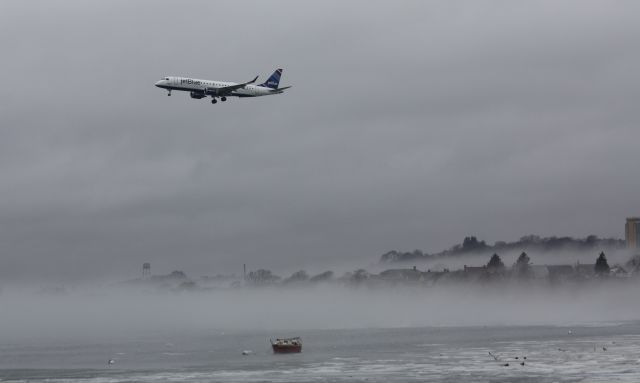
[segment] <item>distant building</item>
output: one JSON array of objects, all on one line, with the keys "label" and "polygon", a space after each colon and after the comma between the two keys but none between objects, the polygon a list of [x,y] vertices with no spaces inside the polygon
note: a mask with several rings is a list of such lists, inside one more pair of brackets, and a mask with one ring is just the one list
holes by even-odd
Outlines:
[{"label": "distant building", "polygon": [[614,265],[610,270],[610,275],[620,278],[625,278],[629,277],[629,273],[621,266],[619,265]]},{"label": "distant building", "polygon": [[533,278],[538,279],[547,279],[549,276],[549,271],[547,266],[545,265],[531,265],[530,264],[529,269]]},{"label": "distant building", "polygon": [[631,217],[626,219],[625,232],[625,236],[627,247],[631,249],[640,249],[640,217]]},{"label": "distant building", "polygon": [[573,266],[569,265],[548,265],[547,267],[548,273],[548,277],[550,281],[555,282],[565,280],[573,276],[574,274],[574,270]]},{"label": "distant building", "polygon": [[594,276],[595,274],[595,264],[582,264],[578,262],[575,266],[575,271],[578,276],[583,277],[590,278]]},{"label": "distant building", "polygon": [[488,273],[487,268],[486,266],[470,266],[464,265],[464,274],[465,278],[470,279],[477,279],[485,277]]},{"label": "distant building", "polygon": [[399,282],[400,281],[417,281],[423,279],[422,272],[418,271],[416,267],[410,269],[391,269],[383,271],[379,274],[379,278],[383,280]]}]

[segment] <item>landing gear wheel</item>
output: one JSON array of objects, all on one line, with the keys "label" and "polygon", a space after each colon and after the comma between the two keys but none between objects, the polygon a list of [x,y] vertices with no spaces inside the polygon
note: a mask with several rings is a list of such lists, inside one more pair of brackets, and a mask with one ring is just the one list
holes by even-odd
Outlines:
[{"label": "landing gear wheel", "polygon": [[168,94],[168,96],[171,96],[171,92],[169,89]]},{"label": "landing gear wheel", "polygon": [[217,102],[217,98],[216,100],[215,98],[211,100],[212,105],[213,104],[216,104]]},{"label": "landing gear wheel", "polygon": [[225,97],[221,97],[220,100],[224,102],[225,101],[228,99]]}]

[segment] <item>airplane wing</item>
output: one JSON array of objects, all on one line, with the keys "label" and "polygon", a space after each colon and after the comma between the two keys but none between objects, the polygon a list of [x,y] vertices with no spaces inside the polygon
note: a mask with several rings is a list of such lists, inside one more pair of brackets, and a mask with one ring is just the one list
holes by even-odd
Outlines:
[{"label": "airplane wing", "polygon": [[214,88],[207,88],[205,93],[209,95],[214,95],[219,96],[228,95],[232,93],[234,91],[238,89],[244,88],[245,86],[253,83],[257,80],[259,76],[256,76],[253,80],[243,83],[224,87]]}]

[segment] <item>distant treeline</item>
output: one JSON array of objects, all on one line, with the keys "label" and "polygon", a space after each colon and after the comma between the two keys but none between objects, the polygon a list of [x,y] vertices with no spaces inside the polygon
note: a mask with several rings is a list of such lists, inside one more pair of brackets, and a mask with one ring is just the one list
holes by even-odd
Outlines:
[{"label": "distant treeline", "polygon": [[512,251],[534,251],[540,253],[563,251],[608,250],[624,248],[626,242],[622,239],[608,238],[600,238],[594,235],[590,235],[585,238],[559,237],[542,237],[535,235],[522,236],[519,240],[512,242],[496,241],[493,246],[488,244],[484,241],[479,240],[474,236],[465,237],[462,243],[454,246],[447,250],[431,254],[419,250],[415,250],[411,252],[390,251],[382,255],[380,259],[380,263],[426,261],[448,256],[456,256],[480,254],[485,254],[490,252],[501,253]]},{"label": "distant treeline", "polygon": [[142,287],[152,287],[162,291],[204,291],[216,289],[255,288],[273,287],[278,288],[298,288],[306,286],[329,285],[348,287],[377,287],[409,285],[426,287],[459,283],[524,283],[542,286],[546,284],[558,285],[564,283],[573,284],[607,280],[612,281],[638,281],[640,277],[640,256],[634,256],[623,266],[619,264],[610,266],[604,252],[600,252],[594,263],[559,264],[549,265],[534,265],[526,252],[522,252],[511,266],[506,265],[497,253],[490,256],[485,255],[487,262],[480,266],[465,266],[452,270],[445,268],[441,270],[421,270],[416,266],[401,268],[390,268],[377,274],[361,269],[346,273],[336,278],[331,270],[311,276],[304,270],[297,271],[285,278],[279,276],[267,269],[259,269],[242,276],[230,276],[220,275],[212,277],[205,276],[195,280],[189,279],[183,271],[174,271],[168,275],[146,276],[126,283]]}]

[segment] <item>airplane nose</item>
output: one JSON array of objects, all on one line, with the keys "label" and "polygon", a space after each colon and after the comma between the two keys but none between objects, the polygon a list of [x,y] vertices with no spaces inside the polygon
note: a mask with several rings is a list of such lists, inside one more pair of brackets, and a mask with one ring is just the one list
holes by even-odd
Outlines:
[{"label": "airplane nose", "polygon": [[155,84],[156,87],[160,87],[162,82],[162,79],[161,81],[157,81]]}]

